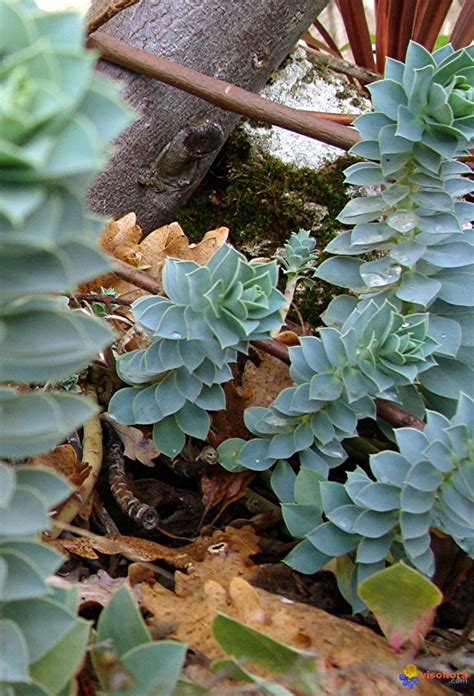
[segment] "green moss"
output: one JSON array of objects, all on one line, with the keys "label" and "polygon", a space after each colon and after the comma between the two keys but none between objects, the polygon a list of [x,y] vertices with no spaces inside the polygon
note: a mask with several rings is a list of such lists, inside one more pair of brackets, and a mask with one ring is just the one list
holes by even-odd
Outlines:
[{"label": "green moss", "polygon": [[[222,226],[230,227],[230,242],[249,256],[272,256],[293,231],[303,228],[312,231],[317,242],[318,249],[322,250],[340,227],[336,217],[349,198],[342,171],[355,159],[348,156],[343,157],[318,171],[289,165],[250,146],[247,136],[239,128],[230,139],[224,150],[192,199],[178,214],[176,218],[192,241],[199,241],[207,230]],[[306,292],[299,298],[298,305],[306,320],[314,323],[317,315],[326,306],[328,292],[335,292],[324,284],[324,292],[315,292],[314,285],[310,293],[312,297],[311,308],[307,307]]]},{"label": "green moss", "polygon": [[343,169],[355,160],[349,157],[344,157],[317,172],[308,168],[296,168],[250,147],[245,135],[239,132],[230,140],[222,154],[190,201],[177,215],[177,219],[192,239],[197,242],[206,230],[224,225],[231,229],[231,240],[237,247],[257,245],[263,245],[269,253],[273,253],[292,231],[302,228],[313,230],[321,250],[340,226],[335,218],[349,198],[344,183]]}]

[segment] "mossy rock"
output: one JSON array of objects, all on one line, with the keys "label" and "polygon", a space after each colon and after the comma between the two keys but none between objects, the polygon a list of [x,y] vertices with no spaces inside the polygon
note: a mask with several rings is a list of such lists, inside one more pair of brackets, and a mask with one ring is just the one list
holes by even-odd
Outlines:
[{"label": "mossy rock", "polygon": [[[318,248],[321,252],[342,225],[335,218],[349,199],[349,193],[344,183],[343,170],[356,160],[349,156],[342,157],[317,171],[286,164],[250,144],[248,137],[239,127],[234,133],[199,188],[185,207],[175,216],[192,241],[199,241],[207,230],[224,225],[230,228],[230,241],[240,250],[250,257],[273,256],[293,231],[303,228],[311,231],[316,240]],[[333,287],[319,281],[311,286],[311,292],[299,292],[296,303],[305,320],[314,325],[319,324],[318,316],[337,291]]]}]

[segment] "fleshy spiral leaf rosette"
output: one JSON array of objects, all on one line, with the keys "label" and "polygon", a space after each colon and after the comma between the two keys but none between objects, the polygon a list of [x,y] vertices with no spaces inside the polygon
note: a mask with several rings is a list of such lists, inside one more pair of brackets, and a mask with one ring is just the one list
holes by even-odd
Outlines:
[{"label": "fleshy spiral leaf rosette", "polygon": [[96,175],[106,164],[110,151],[107,146],[131,120],[131,112],[119,97],[118,86],[95,72],[96,55],[83,47],[84,32],[80,15],[69,12],[48,13],[39,11],[33,3],[19,3],[6,0],[0,6],[0,253],[0,305],[22,295],[34,293],[67,292],[78,283],[90,278],[107,268],[107,259],[95,246],[102,221],[91,217],[83,204],[83,198]]},{"label": "fleshy spiral leaf rosette", "polygon": [[[58,589],[49,580],[65,560],[59,552],[41,540],[41,533],[51,528],[50,511],[73,492],[73,488],[54,471],[31,466],[10,466],[0,463],[0,693],[10,696],[32,694],[43,696],[70,692],[74,675],[81,664],[90,633],[89,623],[76,615],[77,591],[74,587]],[[58,659],[62,666],[58,670]]]},{"label": "fleshy spiral leaf rosette", "polygon": [[153,435],[156,444],[166,454],[173,457],[181,451],[187,434],[205,440],[210,426],[208,411],[225,409],[225,398],[222,384],[233,378],[229,364],[236,360],[238,351],[246,353],[250,341],[269,337],[272,329],[280,325],[284,295],[277,289],[278,271],[276,263],[249,263],[244,256],[228,245],[223,245],[205,265],[174,259],[167,259],[163,274],[163,286],[167,297],[147,297],[137,300],[133,305],[134,314],[139,324],[154,341],[148,349],[130,352],[118,360],[118,372],[123,381],[133,386],[118,391],[110,402],[109,413],[121,423],[154,424]]},{"label": "fleshy spiral leaf rosette", "polygon": [[420,373],[430,368],[433,363],[430,357],[438,344],[428,337],[428,322],[426,313],[401,316],[387,300],[380,307],[372,300],[363,307],[357,307],[351,312],[340,330],[330,327],[320,329],[320,338],[310,336],[301,338],[299,346],[290,348],[290,372],[294,385],[282,391],[270,407],[254,407],[246,409],[244,418],[247,428],[257,437],[246,442],[237,438],[224,442],[219,448],[220,462],[224,467],[234,471],[245,469],[260,470],[268,469],[277,461],[298,454],[301,465],[327,476],[329,469],[342,463],[347,456],[341,441],[355,436],[357,421],[361,418],[375,418],[374,396],[382,396],[391,388],[413,383]]},{"label": "fleshy spiral leaf rosette", "polygon": [[110,266],[107,257],[96,247],[101,221],[91,216],[83,203],[88,187],[107,161],[111,142],[131,120],[132,114],[119,97],[118,86],[95,73],[96,55],[84,48],[84,31],[81,15],[70,12],[49,13],[40,11],[33,2],[3,0],[0,4],[0,382],[9,385],[0,389],[0,456],[13,457],[31,456],[50,449],[94,412],[93,405],[77,396],[46,392],[16,393],[12,386],[16,381],[37,384],[64,379],[86,367],[94,356],[113,339],[113,333],[106,324],[80,312],[70,310],[61,294],[72,291],[77,284],[101,273]]},{"label": "fleshy spiral leaf rosette", "polygon": [[[419,44],[410,42],[404,64],[389,57],[384,79],[369,86],[375,112],[363,115],[354,122],[363,137],[351,152],[370,161],[351,165],[346,171],[346,182],[356,185],[381,187],[372,193],[351,200],[337,218],[351,228],[333,239],[325,249],[336,256],[323,262],[316,271],[316,277],[363,294],[363,298],[378,296],[399,305],[402,312],[429,310],[431,329],[439,343],[436,367],[424,374],[422,380],[429,405],[452,416],[460,390],[474,384],[473,332],[474,322],[474,294],[467,291],[474,281],[474,205],[463,198],[474,190],[470,167],[456,158],[468,154],[474,143],[474,46],[455,51],[449,44],[431,54]],[[357,258],[374,252],[378,259]]]},{"label": "fleshy spiral leaf rosette", "polygon": [[[456,413],[451,420],[436,412],[428,411],[427,422],[424,432],[411,428],[401,428],[395,432],[399,452],[385,451],[370,457],[370,475],[360,467],[348,473],[346,483],[329,482],[314,471],[302,469],[293,480],[293,490],[283,502],[283,516],[290,532],[303,540],[285,560],[291,567],[306,573],[314,573],[333,558],[353,552],[355,561],[352,600],[354,611],[361,611],[363,604],[357,595],[357,587],[363,579],[382,569],[390,553],[394,560],[403,560],[430,577],[434,571],[434,557],[431,547],[430,528],[436,528],[448,535],[470,556],[474,558],[474,522],[472,512],[474,501],[474,400],[462,393]],[[275,480],[281,479],[283,471],[277,471]]]}]

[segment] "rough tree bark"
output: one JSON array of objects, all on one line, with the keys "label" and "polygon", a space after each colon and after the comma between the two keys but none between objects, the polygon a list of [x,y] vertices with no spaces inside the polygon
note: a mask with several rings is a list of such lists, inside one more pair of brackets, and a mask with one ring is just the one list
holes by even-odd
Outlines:
[{"label": "rough tree bark", "polygon": [[[174,211],[187,200],[203,178],[239,117],[184,92],[101,60],[98,67],[100,71],[124,81],[124,96],[142,115],[118,140],[116,154],[106,172],[102,174],[90,192],[90,205],[95,212],[116,217],[134,210],[145,233],[172,220]],[[101,31],[157,55],[255,92],[262,88],[272,72],[286,56],[300,35],[327,4],[327,0],[141,0],[136,4],[122,11],[102,27]],[[97,0],[87,16],[89,21],[99,15],[107,4],[104,0]]]}]

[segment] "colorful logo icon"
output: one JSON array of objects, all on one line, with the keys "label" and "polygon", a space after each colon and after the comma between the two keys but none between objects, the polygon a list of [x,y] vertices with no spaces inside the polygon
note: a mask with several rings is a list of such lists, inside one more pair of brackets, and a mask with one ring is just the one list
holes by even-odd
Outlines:
[{"label": "colorful logo icon", "polygon": [[399,674],[399,678],[403,686],[408,688],[413,689],[415,685],[420,681],[419,677],[419,673],[417,667],[413,664],[408,664],[403,671],[403,673]]}]

